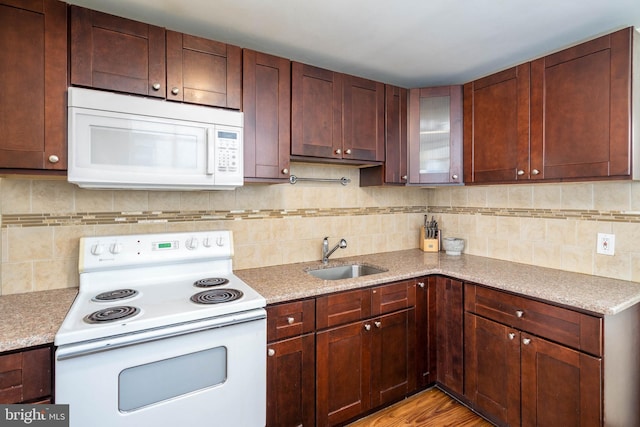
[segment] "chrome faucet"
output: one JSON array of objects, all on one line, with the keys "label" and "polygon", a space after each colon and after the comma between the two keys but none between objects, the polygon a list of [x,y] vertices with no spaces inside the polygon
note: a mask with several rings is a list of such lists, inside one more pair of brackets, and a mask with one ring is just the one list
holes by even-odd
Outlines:
[{"label": "chrome faucet", "polygon": [[340,242],[334,247],[330,250],[329,251],[329,246],[328,237],[324,237],[322,247],[322,260],[323,264],[327,264],[328,262],[329,257],[339,248],[346,248],[347,246],[347,242],[344,238],[340,240]]}]

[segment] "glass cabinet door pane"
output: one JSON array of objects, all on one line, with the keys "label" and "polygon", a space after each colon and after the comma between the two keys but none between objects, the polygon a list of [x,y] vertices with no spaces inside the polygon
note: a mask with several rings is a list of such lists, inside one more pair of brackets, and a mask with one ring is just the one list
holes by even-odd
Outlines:
[{"label": "glass cabinet door pane", "polygon": [[427,173],[449,173],[451,152],[450,141],[450,96],[444,96],[442,97],[429,97],[420,99],[420,157],[419,170],[420,174]]}]

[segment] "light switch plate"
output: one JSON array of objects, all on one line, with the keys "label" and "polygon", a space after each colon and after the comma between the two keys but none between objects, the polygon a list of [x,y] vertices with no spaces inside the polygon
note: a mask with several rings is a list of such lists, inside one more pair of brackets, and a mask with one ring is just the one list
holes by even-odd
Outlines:
[{"label": "light switch plate", "polygon": [[607,255],[613,256],[615,249],[615,235],[613,234],[598,233],[597,238],[597,253]]}]

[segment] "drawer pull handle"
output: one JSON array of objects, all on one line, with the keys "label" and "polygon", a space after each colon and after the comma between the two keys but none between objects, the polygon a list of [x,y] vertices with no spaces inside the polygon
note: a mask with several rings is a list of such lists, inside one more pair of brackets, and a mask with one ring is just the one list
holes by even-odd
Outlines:
[{"label": "drawer pull handle", "polygon": [[380,328],[381,326],[381,322],[379,321],[375,321],[374,323],[376,327],[376,328]]},{"label": "drawer pull handle", "polygon": [[295,320],[294,317],[287,317],[287,322],[289,325],[293,324]]},{"label": "drawer pull handle", "polygon": [[420,288],[424,288],[425,287],[425,283],[423,282],[419,282],[418,285]]},{"label": "drawer pull handle", "polygon": [[531,339],[527,338],[524,338],[522,341],[524,345],[529,345],[531,343]]},{"label": "drawer pull handle", "polygon": [[275,355],[275,350],[271,348],[269,349],[268,350],[268,356],[272,357],[273,356]]},{"label": "drawer pull handle", "polygon": [[524,316],[524,312],[522,310],[518,310],[515,312],[516,316],[516,317],[521,318]]},{"label": "drawer pull handle", "polygon": [[370,331],[371,330],[371,326],[370,324],[366,324],[365,323],[364,328],[366,331]]},{"label": "drawer pull handle", "polygon": [[152,85],[152,89],[156,91],[160,90],[161,86],[160,83],[155,83]]},{"label": "drawer pull handle", "polygon": [[510,333],[509,332],[508,337],[510,340],[514,340],[516,334],[514,333]]}]

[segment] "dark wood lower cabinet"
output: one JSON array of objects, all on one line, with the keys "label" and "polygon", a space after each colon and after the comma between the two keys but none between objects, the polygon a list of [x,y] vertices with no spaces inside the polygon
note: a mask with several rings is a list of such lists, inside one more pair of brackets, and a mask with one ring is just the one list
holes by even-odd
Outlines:
[{"label": "dark wood lower cabinet", "polygon": [[416,284],[416,350],[417,388],[424,388],[431,384],[435,383],[437,373],[436,369],[437,363],[436,354],[436,286],[437,276],[430,276],[417,279]]},{"label": "dark wood lower cabinet", "polygon": [[315,337],[313,333],[268,344],[267,371],[267,427],[278,427],[313,426],[315,421]]},{"label": "dark wood lower cabinet", "polygon": [[415,389],[415,309],[412,308],[370,319],[360,321],[317,333],[316,337],[317,365],[317,426],[336,425],[358,416],[371,409],[399,399]]},{"label": "dark wood lower cabinet", "polygon": [[583,427],[600,426],[602,418],[601,373],[601,359],[577,351],[522,332],[521,336],[522,390],[522,427],[537,426],[578,426]]},{"label": "dark wood lower cabinet", "polygon": [[444,277],[438,277],[436,283],[437,361],[437,381],[447,390],[461,396],[463,392],[464,368],[463,354],[464,350],[463,332],[463,284],[459,281]]},{"label": "dark wood lower cabinet", "polygon": [[0,355],[0,404],[29,403],[45,403],[50,401],[52,388],[52,347],[43,347],[28,350]]}]

